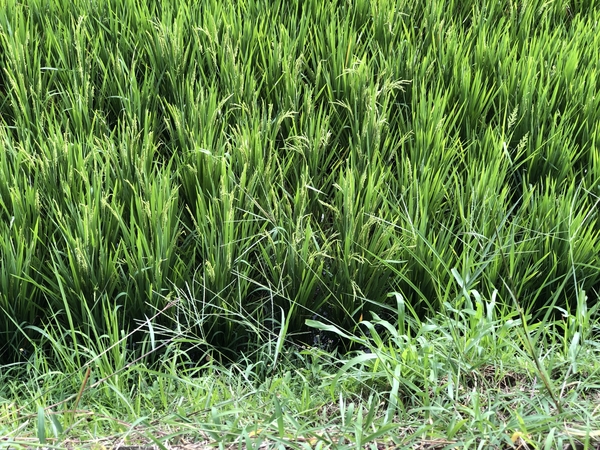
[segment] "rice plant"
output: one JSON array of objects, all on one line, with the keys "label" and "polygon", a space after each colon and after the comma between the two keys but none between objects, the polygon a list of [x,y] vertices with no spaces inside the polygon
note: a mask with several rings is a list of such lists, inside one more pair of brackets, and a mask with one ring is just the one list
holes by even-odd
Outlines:
[{"label": "rice plant", "polygon": [[[450,296],[454,267],[487,295],[497,288],[503,301],[510,299],[500,279],[509,275],[518,282],[517,293],[527,307],[564,306],[579,288],[591,292],[598,287],[597,161],[598,99],[595,95],[598,41],[594,14],[582,14],[585,5],[563,7],[552,3],[520,6],[490,2],[448,5],[382,2],[356,5],[276,2],[266,9],[262,2],[142,5],[119,1],[96,4],[76,1],[67,6],[8,1],[0,17],[3,67],[1,79],[3,205],[2,314],[8,354],[16,355],[20,340],[13,324],[42,325],[47,315],[62,309],[69,327],[82,324],[85,308],[91,309],[95,327],[104,328],[99,307],[105,297],[121,307],[130,325],[186,287],[211,319],[205,324],[225,347],[235,339],[228,318],[241,312],[270,321],[281,307],[291,316],[291,332],[303,331],[305,318],[325,313],[337,324],[349,327],[368,310],[387,302],[387,293],[398,289],[424,315],[439,309]],[[499,261],[499,247],[508,253],[509,268]]]}]

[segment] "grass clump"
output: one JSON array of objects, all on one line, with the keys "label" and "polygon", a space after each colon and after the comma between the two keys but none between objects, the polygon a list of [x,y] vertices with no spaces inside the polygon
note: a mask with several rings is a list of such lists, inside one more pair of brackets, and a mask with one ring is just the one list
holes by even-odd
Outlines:
[{"label": "grass clump", "polygon": [[[80,356],[85,362],[80,369],[64,337],[56,335],[56,325],[41,331],[52,344],[53,353],[44,352],[41,345],[33,354],[23,355],[23,363],[4,366],[1,380],[3,447],[24,448],[35,445],[52,445],[61,448],[140,446],[165,448],[214,447],[359,448],[373,446],[448,448],[596,448],[596,413],[598,373],[597,348],[593,337],[598,325],[595,308],[587,309],[586,299],[581,297],[578,308],[558,320],[535,324],[527,331],[517,314],[499,304],[497,294],[486,300],[475,289],[467,292],[473,308],[447,306],[445,311],[423,321],[398,292],[392,296],[397,306],[391,313],[400,320],[392,323],[375,314],[371,320],[361,321],[355,333],[318,321],[308,322],[314,329],[339,334],[362,348],[344,355],[315,347],[279,346],[280,340],[264,329],[261,344],[224,366],[209,349],[198,362],[181,344],[203,341],[184,328],[173,334],[166,349],[152,365],[126,347],[127,335],[113,341],[111,335],[92,338],[80,335]],[[142,351],[151,352],[162,344],[149,338]],[[534,342],[534,353],[527,351],[526,340]]]},{"label": "grass clump", "polygon": [[10,437],[0,445],[71,445],[66,439],[77,435],[77,446],[139,439],[159,447],[206,438],[221,445],[363,446],[376,440],[402,445],[560,447],[594,444],[596,308],[600,278],[598,127],[598,15],[595,2],[344,2],[340,1],[134,2],[128,0],[55,2],[0,0],[0,365],[0,434]]}]

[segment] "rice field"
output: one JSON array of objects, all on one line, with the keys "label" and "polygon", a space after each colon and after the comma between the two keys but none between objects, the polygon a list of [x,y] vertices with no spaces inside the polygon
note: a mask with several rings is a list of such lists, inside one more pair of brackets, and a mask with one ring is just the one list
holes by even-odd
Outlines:
[{"label": "rice field", "polygon": [[[525,331],[522,347],[532,351],[552,322],[566,343],[592,336],[600,282],[600,85],[600,9],[594,0],[556,1],[468,0],[447,2],[338,0],[143,1],[121,0],[0,0],[0,364],[11,367],[36,358],[37,370],[78,371],[92,360],[106,363],[106,374],[135,361],[196,365],[211,359],[230,364],[269,353],[277,364],[290,349],[304,345],[340,353],[373,345],[359,331],[366,320],[375,336],[394,328],[397,341],[438,315],[452,318],[455,339],[477,329],[483,319],[519,322]],[[405,361],[422,365],[424,356],[415,353]],[[492,343],[489,334],[478,356]]]},{"label": "rice field", "polygon": [[78,1],[65,8],[57,2],[8,2],[2,16],[1,134],[2,212],[1,319],[9,350],[23,345],[18,324],[42,324],[50,315],[64,323],[105,330],[105,313],[118,307],[124,325],[181,296],[199,312],[198,326],[216,330],[225,346],[243,337],[229,319],[247,315],[260,320],[279,318],[282,309],[291,328],[297,331],[309,316],[326,311],[344,326],[388,300],[387,294],[397,291],[424,314],[465,298],[451,270],[456,269],[467,291],[475,285],[486,298],[497,288],[505,302],[511,304],[504,281],[511,278],[521,303],[538,311],[551,304],[566,305],[581,291],[598,290],[600,243],[597,224],[599,99],[597,94],[598,48],[597,17],[555,2],[522,8],[498,2],[433,5],[358,2],[353,7],[313,2],[260,2],[188,4]]}]

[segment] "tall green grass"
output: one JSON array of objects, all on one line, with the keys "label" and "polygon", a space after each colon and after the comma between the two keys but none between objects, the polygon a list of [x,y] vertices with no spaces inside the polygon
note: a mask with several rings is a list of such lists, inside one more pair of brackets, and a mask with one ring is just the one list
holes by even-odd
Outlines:
[{"label": "tall green grass", "polygon": [[598,11],[594,2],[348,2],[288,1],[191,2],[75,1],[1,1],[0,15],[0,351],[3,359],[11,360],[40,344],[40,330],[55,323],[70,331],[64,345],[77,346],[80,334],[115,334],[114,324],[128,331],[175,300],[147,334],[183,325],[207,343],[234,350],[261,336],[248,324],[263,323],[276,335],[304,332],[304,320],[324,317],[343,327],[352,327],[362,316],[388,311],[390,292],[400,292],[421,316],[447,307],[462,308],[474,286],[487,299],[498,289],[498,302],[510,309],[512,302],[505,280],[513,280],[512,290],[529,313],[545,314],[573,307],[581,290],[596,302],[600,279],[600,227],[598,223],[600,102],[597,82],[599,46]]}]

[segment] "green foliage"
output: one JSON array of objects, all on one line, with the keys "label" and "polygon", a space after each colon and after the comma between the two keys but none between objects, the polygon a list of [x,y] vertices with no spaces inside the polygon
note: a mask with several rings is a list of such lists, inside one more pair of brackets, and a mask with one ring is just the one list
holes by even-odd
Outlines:
[{"label": "green foliage", "polygon": [[[232,351],[267,338],[256,327],[280,337],[306,331],[305,319],[325,316],[339,327],[352,328],[362,315],[390,314],[388,293],[397,290],[420,318],[448,308],[461,309],[460,291],[476,288],[487,299],[495,292],[499,303],[512,303],[503,279],[514,280],[514,293],[527,311],[571,310],[583,290],[595,302],[600,279],[599,184],[598,13],[593,2],[353,2],[332,1],[134,2],[128,0],[56,2],[0,0],[0,12],[0,358],[18,360],[21,348],[43,340],[40,331],[53,324],[68,331],[70,344],[76,347],[80,335],[114,333],[105,308],[119,310],[118,329],[126,331],[176,300],[180,306],[166,309],[154,325],[157,340],[171,336],[169,329],[182,326],[207,342]],[[454,284],[455,273],[465,282],[461,289]]]}]

